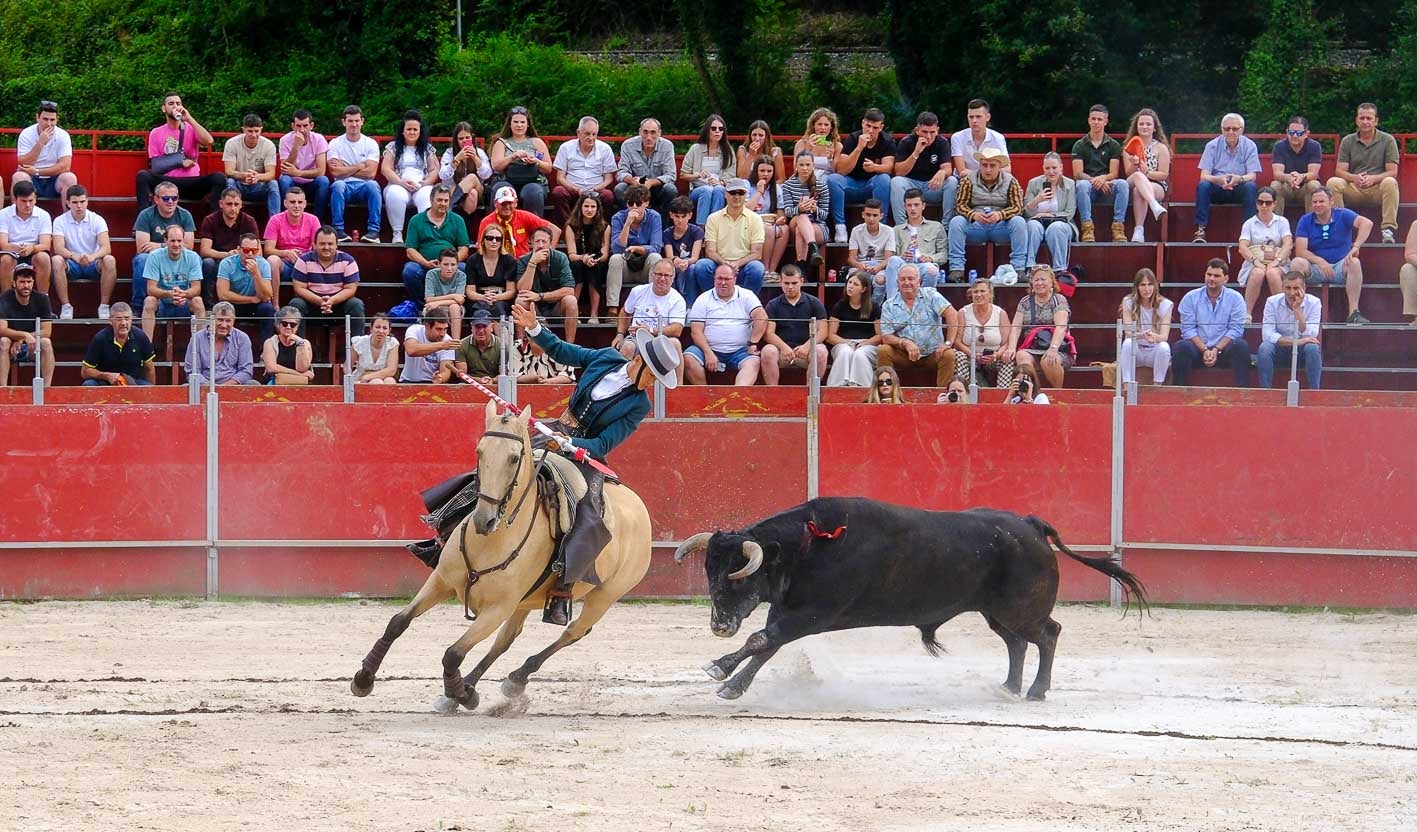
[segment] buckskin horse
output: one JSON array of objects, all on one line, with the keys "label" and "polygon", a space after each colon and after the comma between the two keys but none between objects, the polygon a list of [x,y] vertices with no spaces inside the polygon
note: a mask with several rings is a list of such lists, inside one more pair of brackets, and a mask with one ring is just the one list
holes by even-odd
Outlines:
[{"label": "buckskin horse", "polygon": [[[529,613],[545,606],[555,542],[556,507],[541,490],[528,427],[529,407],[519,416],[498,413],[496,402],[487,402],[485,428],[477,446],[478,501],[472,513],[461,522],[445,544],[437,566],[410,603],[394,615],[351,681],[351,693],[360,697],[369,695],[386,651],[414,619],[448,599],[457,597],[474,623],[443,654],[444,711],[453,712],[459,704],[470,710],[477,708],[476,683],[517,638]],[[651,524],[647,509],[634,490],[610,479],[604,486],[605,520],[612,537],[595,561],[594,575],[600,584],[576,583],[572,596],[584,600],[580,612],[549,647],[531,656],[504,680],[501,691],[508,697],[521,697],[529,677],[558,651],[580,640],[617,600],[638,584],[648,570],[651,554]],[[460,666],[471,649],[501,627],[491,648],[466,677],[460,675]]]}]

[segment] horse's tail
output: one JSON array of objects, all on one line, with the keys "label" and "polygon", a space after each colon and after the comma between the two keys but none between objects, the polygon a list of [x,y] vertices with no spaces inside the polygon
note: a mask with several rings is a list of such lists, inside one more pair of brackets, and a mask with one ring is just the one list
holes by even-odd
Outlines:
[{"label": "horse's tail", "polygon": [[1045,521],[1031,514],[1024,519],[1029,523],[1047,540],[1068,556],[1077,561],[1116,580],[1123,588],[1125,606],[1123,612],[1124,616],[1135,598],[1140,612],[1146,612],[1149,608],[1149,602],[1144,585],[1137,576],[1123,569],[1117,556],[1095,557],[1086,557],[1075,552],[1065,545],[1056,529]]}]

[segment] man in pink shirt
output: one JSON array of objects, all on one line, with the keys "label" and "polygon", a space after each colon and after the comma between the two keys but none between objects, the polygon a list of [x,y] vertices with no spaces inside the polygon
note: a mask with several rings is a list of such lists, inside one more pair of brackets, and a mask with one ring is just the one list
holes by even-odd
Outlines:
[{"label": "man in pink shirt", "polygon": [[225,176],[220,173],[203,174],[197,159],[202,146],[211,147],[214,142],[212,135],[187,112],[178,93],[170,92],[164,96],[162,106],[165,122],[149,131],[146,148],[151,167],[138,172],[136,179],[136,196],[139,212],[152,203],[152,190],[159,181],[167,180],[176,184],[182,199],[209,198],[213,210],[217,209],[221,191],[227,186]]},{"label": "man in pink shirt", "polygon": [[309,209],[318,217],[327,219],[329,206],[330,180],[327,174],[327,157],[329,146],[325,137],[314,130],[314,123],[310,111],[298,108],[292,115],[291,128],[279,141],[277,161],[280,169],[279,184],[282,200],[291,187],[298,185],[306,192],[307,200],[314,199]]},{"label": "man in pink shirt", "polygon": [[285,196],[284,203],[286,209],[267,220],[263,236],[264,250],[272,277],[272,304],[279,308],[279,293],[281,280],[290,280],[300,255],[313,250],[316,235],[322,225],[319,219],[306,211],[306,196],[301,186],[292,186]]}]

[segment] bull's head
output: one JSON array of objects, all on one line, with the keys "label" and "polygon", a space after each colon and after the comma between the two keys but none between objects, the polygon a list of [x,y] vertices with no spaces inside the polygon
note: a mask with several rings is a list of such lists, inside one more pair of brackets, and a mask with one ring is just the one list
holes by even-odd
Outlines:
[{"label": "bull's head", "polygon": [[706,552],[705,567],[711,602],[711,629],[717,636],[730,637],[736,634],[744,618],[748,617],[759,604],[770,597],[768,570],[763,569],[765,561],[771,561],[777,553],[777,543],[769,543],[766,549],[751,537],[735,532],[698,533],[682,543],[674,555],[677,563],[693,552]]}]

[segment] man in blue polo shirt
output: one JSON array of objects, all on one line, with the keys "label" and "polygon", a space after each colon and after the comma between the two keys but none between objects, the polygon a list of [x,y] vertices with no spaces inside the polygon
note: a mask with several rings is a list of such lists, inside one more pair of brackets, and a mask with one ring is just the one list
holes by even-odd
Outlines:
[{"label": "man in blue polo shirt", "polygon": [[232,304],[239,317],[257,319],[260,329],[260,343],[264,344],[274,333],[275,306],[271,303],[271,272],[269,263],[261,254],[261,240],[255,233],[247,232],[240,235],[237,255],[225,257],[221,260],[216,273],[216,294],[218,301]]},{"label": "man in blue polo shirt", "polygon": [[134,330],[132,309],[128,304],[119,301],[111,306],[108,326],[97,332],[86,351],[81,370],[84,386],[123,385],[150,385],[155,383],[155,352],[149,338],[140,330]]},{"label": "man in blue polo shirt", "polygon": [[1311,196],[1312,211],[1300,218],[1296,229],[1294,255],[1290,265],[1292,269],[1306,276],[1308,282],[1316,284],[1344,284],[1350,313],[1345,323],[1359,325],[1370,322],[1358,309],[1364,275],[1358,253],[1373,229],[1373,222],[1349,209],[1333,206],[1331,191],[1326,187],[1320,187]]}]

